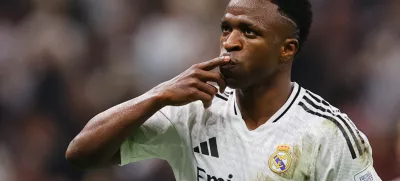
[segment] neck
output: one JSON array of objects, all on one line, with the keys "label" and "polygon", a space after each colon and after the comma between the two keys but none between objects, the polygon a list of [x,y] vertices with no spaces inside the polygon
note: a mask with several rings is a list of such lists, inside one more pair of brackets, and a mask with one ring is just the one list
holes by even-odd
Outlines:
[{"label": "neck", "polygon": [[290,78],[284,79],[277,79],[261,85],[254,85],[245,89],[237,89],[236,93],[237,101],[240,110],[243,118],[247,126],[251,131],[263,124],[282,107],[289,97],[291,93],[292,89],[291,85]]}]

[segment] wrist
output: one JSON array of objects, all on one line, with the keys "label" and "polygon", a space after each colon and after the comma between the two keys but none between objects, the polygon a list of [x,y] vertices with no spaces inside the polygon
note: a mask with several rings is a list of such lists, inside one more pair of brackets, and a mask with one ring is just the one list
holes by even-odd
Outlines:
[{"label": "wrist", "polygon": [[149,98],[153,100],[155,104],[160,109],[166,106],[168,106],[168,102],[166,97],[164,93],[156,90],[151,89],[153,90],[150,90],[150,91],[146,93],[149,97]]}]

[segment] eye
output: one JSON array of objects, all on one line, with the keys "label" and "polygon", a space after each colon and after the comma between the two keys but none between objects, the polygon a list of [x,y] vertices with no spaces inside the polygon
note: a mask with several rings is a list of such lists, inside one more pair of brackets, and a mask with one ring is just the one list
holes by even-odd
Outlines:
[{"label": "eye", "polygon": [[246,29],[242,32],[247,36],[249,36],[253,37],[257,35],[256,32],[250,29]]},{"label": "eye", "polygon": [[221,25],[221,30],[223,34],[225,34],[231,32],[231,28],[230,27],[225,25]]}]

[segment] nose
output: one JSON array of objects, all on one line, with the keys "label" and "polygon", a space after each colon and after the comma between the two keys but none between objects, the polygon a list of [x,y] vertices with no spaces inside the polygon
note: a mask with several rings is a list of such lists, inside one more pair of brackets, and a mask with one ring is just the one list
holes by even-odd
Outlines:
[{"label": "nose", "polygon": [[234,30],[228,35],[227,39],[223,42],[223,46],[226,50],[227,52],[238,51],[242,50],[243,46],[240,38],[241,34],[240,31]]}]

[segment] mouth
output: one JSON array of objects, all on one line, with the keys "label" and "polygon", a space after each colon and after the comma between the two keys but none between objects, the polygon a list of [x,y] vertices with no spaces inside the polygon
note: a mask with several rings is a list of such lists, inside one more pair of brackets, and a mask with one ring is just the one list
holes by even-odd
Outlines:
[{"label": "mouth", "polygon": [[230,69],[236,66],[237,62],[234,57],[232,57],[233,56],[229,53],[223,53],[222,56],[227,56],[231,57],[231,58],[229,62],[226,64],[219,67],[222,69]]},{"label": "mouth", "polygon": [[236,65],[235,61],[231,59],[228,63],[221,66],[219,67],[222,69],[230,69],[236,66]]}]

